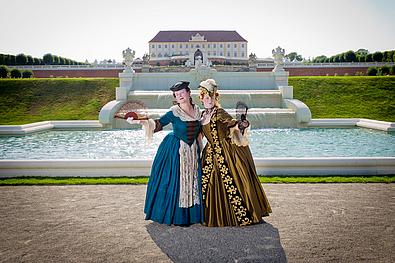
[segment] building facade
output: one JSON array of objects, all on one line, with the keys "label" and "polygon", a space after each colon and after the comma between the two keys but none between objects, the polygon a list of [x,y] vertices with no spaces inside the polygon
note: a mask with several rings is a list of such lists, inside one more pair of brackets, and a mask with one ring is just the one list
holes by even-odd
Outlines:
[{"label": "building facade", "polygon": [[162,65],[183,64],[189,60],[194,64],[194,61],[198,55],[204,64],[208,60],[212,63],[218,62],[220,63],[229,62],[235,64],[246,64],[248,61],[247,44],[248,42],[235,31],[160,31],[149,43],[150,65]]}]

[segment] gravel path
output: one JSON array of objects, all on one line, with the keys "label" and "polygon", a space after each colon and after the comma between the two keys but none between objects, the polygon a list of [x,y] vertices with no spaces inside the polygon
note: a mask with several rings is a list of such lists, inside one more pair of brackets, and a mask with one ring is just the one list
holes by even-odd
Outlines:
[{"label": "gravel path", "polygon": [[268,184],[264,186],[274,213],[265,219],[266,223],[240,228],[231,227],[223,228],[209,228],[198,225],[187,227],[179,227],[163,225],[144,220],[143,209],[146,185],[38,186],[0,186],[0,262],[257,262],[395,262],[395,184]]}]

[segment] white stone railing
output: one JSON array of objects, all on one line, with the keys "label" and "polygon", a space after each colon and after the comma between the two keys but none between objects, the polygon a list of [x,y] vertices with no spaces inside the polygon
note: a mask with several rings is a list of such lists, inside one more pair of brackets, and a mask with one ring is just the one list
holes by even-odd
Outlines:
[{"label": "white stone railing", "polygon": [[[364,62],[366,63],[361,62],[357,62],[337,63],[297,63],[285,62],[284,64],[284,68],[289,68],[302,67],[300,68],[308,67],[312,68],[333,67],[380,67],[386,65],[386,66],[390,66],[395,65],[395,63],[393,62]],[[257,63],[257,67],[260,68],[274,68],[274,63]]]}]

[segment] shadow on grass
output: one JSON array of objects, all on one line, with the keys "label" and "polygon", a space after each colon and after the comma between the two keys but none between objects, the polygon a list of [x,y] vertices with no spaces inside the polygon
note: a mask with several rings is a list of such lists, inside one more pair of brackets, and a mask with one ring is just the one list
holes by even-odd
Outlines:
[{"label": "shadow on grass", "polygon": [[147,230],[153,240],[160,249],[174,262],[287,262],[286,256],[281,244],[278,230],[268,223],[263,223],[245,227],[207,227],[200,225],[193,225],[189,227],[172,226],[164,225],[154,222],[147,225]]}]

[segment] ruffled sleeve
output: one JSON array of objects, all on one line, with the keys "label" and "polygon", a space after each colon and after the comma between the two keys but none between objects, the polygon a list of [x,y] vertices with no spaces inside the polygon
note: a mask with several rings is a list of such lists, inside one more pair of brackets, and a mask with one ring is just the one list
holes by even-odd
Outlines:
[{"label": "ruffled sleeve", "polygon": [[241,133],[238,127],[238,123],[239,121],[235,119],[223,109],[220,107],[217,111],[218,120],[226,125],[229,130],[229,138],[231,139],[232,143],[238,146],[247,146],[249,142],[248,141],[248,127],[244,132],[244,134]]},{"label": "ruffled sleeve", "polygon": [[172,113],[173,112],[169,111],[159,119],[158,120],[148,119],[148,121],[141,121],[142,125],[145,132],[145,138],[147,143],[151,143],[152,142],[153,134],[154,133],[162,130],[164,126],[168,125],[172,120]]}]

